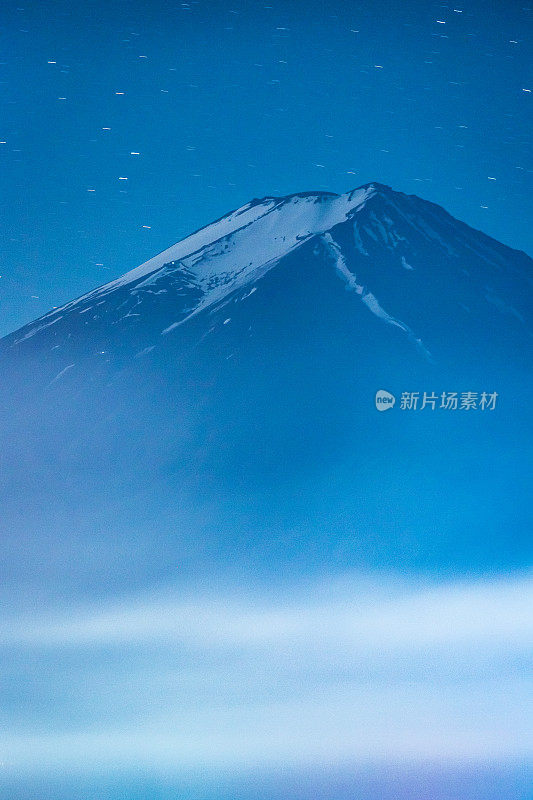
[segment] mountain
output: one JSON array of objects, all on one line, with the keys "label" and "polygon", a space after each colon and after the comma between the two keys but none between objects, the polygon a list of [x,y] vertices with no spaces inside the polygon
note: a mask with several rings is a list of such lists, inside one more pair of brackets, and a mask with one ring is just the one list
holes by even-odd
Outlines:
[{"label": "mountain", "polygon": [[[459,222],[438,206],[373,182],[343,195],[313,192],[255,200],[202,229],[127,274],[21,328],[0,341],[3,378],[0,396],[4,518],[11,547],[21,555],[28,581],[53,573],[55,584],[85,592],[88,575],[105,585],[110,567],[134,585],[170,574],[179,562],[181,574],[191,577],[212,569],[297,570],[360,567],[413,569],[445,564],[451,571],[521,564],[527,545],[526,479],[521,469],[524,431],[529,423],[532,259]],[[442,393],[476,393],[476,408],[440,409]],[[437,396],[436,407],[410,409],[400,406],[404,391]],[[378,389],[394,394],[396,405],[384,414],[377,413],[374,401]],[[482,411],[478,404],[483,393],[497,395],[497,406]]]},{"label": "mountain", "polygon": [[[426,359],[431,359],[430,342],[437,353],[447,348],[441,338],[450,340],[450,322],[465,346],[475,330],[479,345],[487,325],[511,335],[515,328],[522,333],[529,323],[528,291],[532,281],[531,260],[457,221],[437,206],[413,196],[406,196],[379,184],[370,184],[341,196],[328,193],[304,193],[282,198],[257,199],[202,229],[127,274],[52,312],[2,340],[2,353],[18,359],[37,353],[49,362],[53,380],[60,380],[60,372],[79,369],[79,363],[68,364],[71,353],[116,358],[116,349],[136,357],[168,346],[166,338],[203,312],[204,321],[222,308],[243,302],[264,285],[263,278],[273,271],[285,272],[288,292],[301,262],[305,261],[310,280],[317,279],[312,270],[334,273],[343,288],[354,293],[354,313],[359,313],[361,304],[380,322],[398,329],[396,335],[408,337]],[[448,335],[444,337],[441,323],[445,316]],[[376,320],[362,320],[370,330]]]}]

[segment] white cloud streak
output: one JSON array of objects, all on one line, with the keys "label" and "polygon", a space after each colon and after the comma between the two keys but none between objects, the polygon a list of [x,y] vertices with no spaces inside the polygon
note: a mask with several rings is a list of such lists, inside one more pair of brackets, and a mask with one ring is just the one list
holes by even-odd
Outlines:
[{"label": "white cloud streak", "polygon": [[[533,639],[533,577],[522,575],[503,579],[417,587],[370,577],[301,590],[278,601],[233,595],[179,599],[175,593],[163,592],[44,619],[16,619],[4,625],[0,637],[1,659],[11,678],[6,693],[12,728],[0,738],[5,768],[29,770],[95,769],[140,765],[168,770],[264,768],[279,765],[429,761],[501,761],[533,757],[533,685],[530,668]],[[23,669],[28,706],[24,715],[12,700],[9,688],[17,685],[16,665],[27,664],[30,653],[32,667]]]}]

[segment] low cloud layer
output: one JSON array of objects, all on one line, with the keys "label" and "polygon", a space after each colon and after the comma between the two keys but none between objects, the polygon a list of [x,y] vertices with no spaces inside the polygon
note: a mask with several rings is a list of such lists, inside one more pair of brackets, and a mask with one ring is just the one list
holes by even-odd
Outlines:
[{"label": "low cloud layer", "polygon": [[284,592],[282,600],[235,593],[181,597],[169,590],[39,617],[7,620],[0,634],[4,718],[8,722],[0,739],[4,769],[19,771],[95,771],[142,766],[182,772],[193,770],[245,770],[287,766],[429,762],[450,763],[504,763],[533,757],[531,656],[533,640],[533,577],[521,575],[497,580],[432,585],[402,582],[369,575]]}]

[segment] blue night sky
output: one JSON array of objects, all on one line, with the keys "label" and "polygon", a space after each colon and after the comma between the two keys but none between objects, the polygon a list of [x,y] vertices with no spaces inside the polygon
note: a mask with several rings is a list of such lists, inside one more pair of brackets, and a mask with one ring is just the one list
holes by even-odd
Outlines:
[{"label": "blue night sky", "polygon": [[529,36],[532,11],[525,0],[450,4],[423,2],[279,2],[275,0],[207,2],[8,2],[3,7],[1,31],[1,93],[0,150],[3,227],[0,290],[0,333],[5,333],[131,268],[191,232],[254,197],[315,189],[342,192],[374,179],[441,204],[454,215],[511,246],[533,253],[531,210],[532,169],[530,160],[532,79]]}]

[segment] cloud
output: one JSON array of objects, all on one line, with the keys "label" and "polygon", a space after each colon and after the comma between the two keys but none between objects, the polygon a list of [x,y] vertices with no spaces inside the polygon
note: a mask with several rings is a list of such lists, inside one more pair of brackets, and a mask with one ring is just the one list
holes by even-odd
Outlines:
[{"label": "cloud", "polygon": [[38,619],[13,619],[2,628],[0,646],[5,675],[3,704],[13,725],[1,739],[5,767],[20,770],[96,770],[116,764],[180,770],[266,768],[274,765],[303,766],[307,764],[504,761],[533,757],[530,661],[533,639],[533,577],[518,574],[504,579],[421,585],[373,576],[356,576],[284,593],[280,601],[243,592],[182,597],[168,590]]}]

